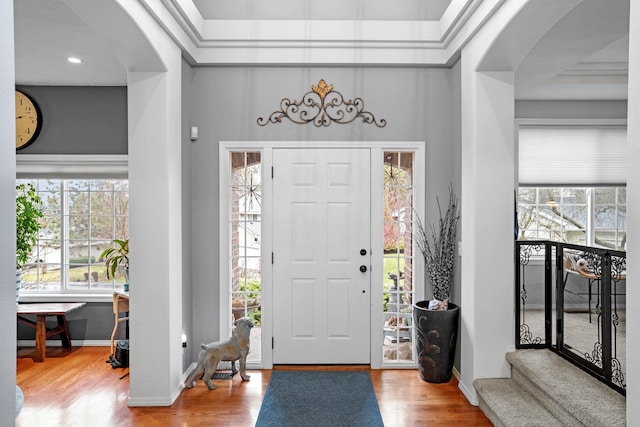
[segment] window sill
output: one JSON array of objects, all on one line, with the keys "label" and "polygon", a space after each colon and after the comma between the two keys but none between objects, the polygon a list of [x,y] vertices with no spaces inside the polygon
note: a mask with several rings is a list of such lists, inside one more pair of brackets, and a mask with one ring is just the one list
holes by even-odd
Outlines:
[{"label": "window sill", "polygon": [[39,294],[20,294],[18,301],[21,303],[50,302],[113,302],[113,293],[105,294],[57,294],[51,293],[47,294],[43,293]]}]

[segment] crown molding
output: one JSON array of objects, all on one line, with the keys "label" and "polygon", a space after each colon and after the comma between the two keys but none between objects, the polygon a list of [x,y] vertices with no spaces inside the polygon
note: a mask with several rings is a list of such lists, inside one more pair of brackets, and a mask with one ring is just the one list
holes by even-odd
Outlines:
[{"label": "crown molding", "polygon": [[576,65],[558,74],[549,80],[549,83],[577,84],[593,83],[606,84],[628,84],[628,63],[618,62],[599,63],[585,62],[576,64]]},{"label": "crown molding", "polygon": [[185,57],[193,65],[329,65],[390,65],[448,66],[457,60],[459,51],[505,0],[453,0],[439,21],[396,21],[304,20],[209,20],[202,17],[192,0],[140,0],[145,8],[182,49]]}]

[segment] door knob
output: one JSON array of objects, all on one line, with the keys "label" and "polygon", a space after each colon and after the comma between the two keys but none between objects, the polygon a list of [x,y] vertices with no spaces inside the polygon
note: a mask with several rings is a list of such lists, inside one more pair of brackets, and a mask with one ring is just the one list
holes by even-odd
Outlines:
[{"label": "door knob", "polygon": [[361,265],[359,269],[360,269],[360,271],[364,273],[365,272],[367,271],[367,266],[363,265]]},{"label": "door knob", "polygon": [[367,253],[366,249],[361,249],[360,251],[360,255],[365,256]]}]

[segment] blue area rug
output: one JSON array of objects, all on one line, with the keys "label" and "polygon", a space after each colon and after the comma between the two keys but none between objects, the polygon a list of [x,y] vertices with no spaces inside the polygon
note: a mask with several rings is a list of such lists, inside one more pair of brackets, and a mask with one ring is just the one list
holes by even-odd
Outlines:
[{"label": "blue area rug", "polygon": [[262,404],[255,427],[277,426],[282,427],[312,427],[328,426],[332,427],[347,426],[351,427],[360,426],[374,427],[384,426],[369,373],[364,371],[272,371],[266,394]]}]

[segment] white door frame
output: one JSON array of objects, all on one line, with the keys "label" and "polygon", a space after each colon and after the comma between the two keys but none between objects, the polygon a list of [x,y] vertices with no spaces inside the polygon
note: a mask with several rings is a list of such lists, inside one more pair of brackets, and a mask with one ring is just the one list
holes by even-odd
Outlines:
[{"label": "white door frame", "polygon": [[[270,174],[272,163],[272,149],[277,148],[367,148],[371,150],[371,204],[372,208],[371,221],[371,272],[371,369],[378,369],[382,368],[383,312],[374,308],[383,306],[383,277],[376,272],[382,267],[383,251],[382,233],[383,227],[382,209],[372,209],[376,206],[382,206],[383,160],[384,151],[415,152],[414,175],[415,186],[414,197],[414,205],[419,212],[424,212],[425,188],[425,143],[420,141],[411,142],[393,141],[221,141],[219,145],[219,240],[220,244],[219,257],[220,337],[227,337],[231,328],[231,317],[228,284],[230,280],[229,263],[230,249],[229,208],[229,179],[230,175],[229,154],[233,152],[261,152],[262,174],[262,231],[261,259],[266,260],[270,259],[272,248],[272,182],[266,174]],[[261,363],[247,365],[251,369],[271,369],[273,365],[271,344],[273,311],[272,266],[271,262],[262,262],[262,323],[261,330],[262,334]],[[414,263],[415,277],[424,277],[424,267],[422,262]],[[424,298],[424,286],[417,286],[415,290],[415,299],[419,300]],[[402,367],[394,363],[394,368]],[[407,367],[416,365],[411,363]]]}]

